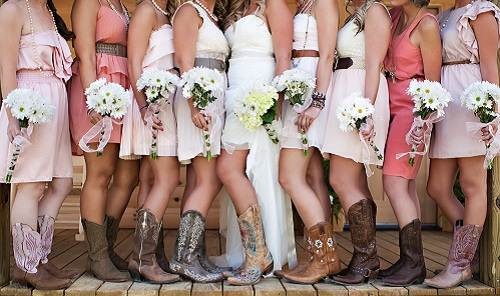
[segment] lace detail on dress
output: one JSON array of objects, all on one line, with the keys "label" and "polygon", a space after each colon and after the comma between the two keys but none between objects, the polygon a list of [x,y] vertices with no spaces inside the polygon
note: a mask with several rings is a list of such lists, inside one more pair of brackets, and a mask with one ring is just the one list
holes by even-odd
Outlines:
[{"label": "lace detail on dress", "polygon": [[12,226],[13,246],[13,251],[15,260],[18,267],[22,270],[29,273],[37,273],[37,267],[39,263],[40,259],[40,255],[39,247],[41,243],[41,239],[40,234],[32,229],[29,225],[17,223]]},{"label": "lace detail on dress", "polygon": [[54,230],[55,218],[45,215],[38,217],[38,227],[41,239],[40,256],[41,263],[44,264],[48,262],[48,256],[50,253],[53,240]]}]

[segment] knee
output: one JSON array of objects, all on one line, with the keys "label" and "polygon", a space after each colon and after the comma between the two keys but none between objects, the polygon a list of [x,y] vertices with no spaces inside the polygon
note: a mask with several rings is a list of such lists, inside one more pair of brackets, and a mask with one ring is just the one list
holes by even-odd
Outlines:
[{"label": "knee", "polygon": [[290,189],[293,183],[293,179],[294,179],[289,172],[285,172],[282,170],[280,170],[279,175],[279,182],[281,186],[284,190],[288,192]]},{"label": "knee", "polygon": [[450,193],[450,189],[435,182],[429,181],[427,185],[426,190],[429,196],[434,200],[438,200],[449,196],[445,196],[447,195],[451,195]]},{"label": "knee", "polygon": [[460,178],[460,184],[462,191],[467,199],[472,198],[478,195],[482,195],[486,196],[486,183],[485,179],[484,181],[479,178],[471,178],[461,175]]},{"label": "knee", "polygon": [[32,198],[40,199],[43,195],[45,191],[45,184],[43,183],[27,183],[19,185],[18,186],[18,192],[30,192],[27,194],[34,197]]},{"label": "knee", "polygon": [[107,189],[111,180],[113,172],[112,169],[106,168],[98,170],[91,172],[88,173],[90,174],[87,174],[85,182],[87,183],[91,183],[93,188],[94,187],[103,188]]},{"label": "knee", "polygon": [[227,161],[221,161],[217,164],[216,171],[216,177],[225,184],[230,184],[233,179],[240,177],[244,174],[244,172],[240,172],[235,168]]},{"label": "knee", "polygon": [[349,193],[349,189],[348,180],[339,175],[335,175],[331,174],[329,178],[329,182],[332,187],[336,193],[340,196],[344,196]]},{"label": "knee", "polygon": [[60,196],[65,197],[70,194],[72,189],[73,189],[73,180],[70,178],[64,178],[66,179],[60,181],[56,183],[51,184],[50,188],[53,194]]}]

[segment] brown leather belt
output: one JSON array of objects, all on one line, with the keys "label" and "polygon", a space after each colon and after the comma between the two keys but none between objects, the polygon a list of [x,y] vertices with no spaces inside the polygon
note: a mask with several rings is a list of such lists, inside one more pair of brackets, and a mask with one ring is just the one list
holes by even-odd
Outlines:
[{"label": "brown leather belt", "polygon": [[223,72],[225,72],[226,68],[226,62],[224,61],[212,58],[206,58],[196,57],[194,61],[194,66],[197,67],[203,67],[211,69],[214,69]]},{"label": "brown leather belt", "polygon": [[296,58],[311,57],[319,57],[319,51],[313,50],[292,50],[292,58]]},{"label": "brown leather belt", "polygon": [[334,72],[336,70],[348,69],[352,67],[354,63],[352,59],[348,57],[344,58],[337,58],[335,61],[333,68]]},{"label": "brown leather belt", "polygon": [[443,62],[442,66],[454,65],[471,64],[476,64],[474,63],[473,63],[469,60],[464,60],[460,61],[457,61]]},{"label": "brown leather belt", "polygon": [[126,58],[127,56],[127,47],[120,44],[102,43],[99,42],[95,44],[96,52],[96,53],[105,54],[122,57]]}]

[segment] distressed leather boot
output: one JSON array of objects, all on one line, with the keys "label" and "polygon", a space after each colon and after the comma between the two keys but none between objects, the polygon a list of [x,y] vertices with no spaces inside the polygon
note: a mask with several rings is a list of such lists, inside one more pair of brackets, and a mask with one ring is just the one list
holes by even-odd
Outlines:
[{"label": "distressed leather boot", "polygon": [[375,226],[373,202],[367,199],[364,199],[351,206],[348,211],[348,219],[350,228],[352,244],[354,249],[352,258],[347,268],[331,278],[334,282],[344,285],[354,285],[368,282],[376,278],[380,267],[379,259],[377,253],[375,234],[376,231]]},{"label": "distressed leather boot", "polygon": [[[395,263],[388,268],[386,269],[380,270],[378,275],[378,279],[382,279],[391,275],[398,271],[402,265],[403,261],[401,257],[395,262]],[[403,245],[401,240],[403,236],[399,235],[399,242],[400,254],[402,254],[402,249],[401,251],[402,245]]]},{"label": "distressed leather boot", "polygon": [[425,284],[431,287],[442,289],[451,288],[457,286],[463,282],[472,279],[472,275],[471,262],[472,262],[478,245],[482,230],[482,226],[472,225],[468,225],[460,226],[464,221],[457,221],[455,228],[453,240],[449,253],[447,267],[433,278],[425,280]]},{"label": "distressed leather boot", "polygon": [[[303,232],[303,241],[306,247],[305,254],[304,258],[305,256],[306,260],[304,262],[300,262],[294,269],[295,270],[303,270],[308,264],[309,259],[312,255],[311,251],[312,249],[311,245],[307,244],[310,240],[308,230],[305,226]],[[282,270],[278,270],[274,271],[273,275],[278,278],[283,278],[283,276],[285,272],[289,272],[291,270],[286,265]]]},{"label": "distressed leather boot", "polygon": [[262,275],[271,271],[273,264],[272,256],[266,245],[260,210],[259,206],[255,204],[248,208],[245,212],[238,217],[238,222],[242,236],[242,240],[245,254],[245,260],[238,273],[232,276],[227,279],[228,283],[232,285],[252,285],[258,283]]},{"label": "distressed leather boot", "polygon": [[41,236],[40,261],[39,269],[44,269],[48,272],[55,277],[62,279],[76,280],[84,272],[75,270],[70,269],[62,270],[50,262],[49,263],[48,257],[51,252],[52,245],[54,232],[55,220],[53,217],[46,215],[38,216],[37,222],[38,226],[38,230]]},{"label": "distressed leather boot", "polygon": [[107,227],[106,230],[106,237],[108,245],[108,253],[111,260],[116,267],[121,271],[128,271],[128,263],[117,254],[114,249],[114,246],[116,242],[119,229],[120,220],[117,219],[111,216],[106,215],[105,219],[105,223]]},{"label": "distressed leather boot", "polygon": [[170,267],[172,272],[176,273],[193,281],[203,283],[218,282],[223,280],[223,276],[222,273],[211,273],[204,269],[201,264],[199,258],[205,227],[205,220],[199,212],[193,210],[189,210],[184,213],[181,218],[177,235],[174,253],[174,255],[170,262]]},{"label": "distressed leather boot", "polygon": [[58,290],[68,288],[71,284],[71,280],[58,278],[49,273],[45,268],[38,268],[42,251],[41,235],[32,229],[29,225],[18,223],[12,226],[13,252],[16,264],[13,269],[12,276],[12,282],[23,286],[32,287],[39,290]]},{"label": "distressed leather boot", "polygon": [[88,244],[89,270],[96,278],[103,281],[116,282],[124,282],[130,280],[128,272],[122,272],[116,268],[110,259],[108,251],[108,244],[106,238],[106,224],[102,225],[98,224],[82,219],[82,224],[85,231]]},{"label": "distressed leather boot", "polygon": [[333,227],[330,223],[324,222],[312,226],[308,231],[309,237],[307,244],[311,251],[309,259],[305,264],[301,265],[294,269],[284,273],[283,278],[293,283],[304,284],[313,284],[330,275],[332,275],[340,271],[340,263],[336,249],[336,244],[333,237],[334,236]]},{"label": "distressed leather boot", "polygon": [[159,235],[161,228],[161,224],[157,223],[154,215],[147,209],[141,209],[138,213],[134,238],[134,248],[129,265],[129,271],[135,281],[143,281],[155,284],[166,284],[176,282],[181,278],[177,275],[168,273],[163,270],[158,263],[156,256],[157,247],[159,239]]},{"label": "distressed leather boot", "polygon": [[423,248],[421,234],[421,223],[419,219],[415,219],[404,227],[399,234],[401,238],[400,255],[401,264],[398,270],[393,273],[392,275],[382,278],[383,284],[390,286],[407,286],[415,284],[421,284],[425,280],[426,274],[426,270],[423,252]]},{"label": "distressed leather boot", "polygon": [[168,260],[166,259],[164,243],[164,231],[163,224],[161,221],[160,226],[160,231],[158,237],[158,242],[156,252],[156,258],[158,263],[163,271],[170,273],[171,271]]}]

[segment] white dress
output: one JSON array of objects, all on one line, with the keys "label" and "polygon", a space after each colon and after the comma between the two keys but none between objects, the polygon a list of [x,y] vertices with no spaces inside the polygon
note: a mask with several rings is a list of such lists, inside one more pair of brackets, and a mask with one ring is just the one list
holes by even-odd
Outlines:
[{"label": "white dress", "polygon": [[[294,19],[294,35],[293,50],[312,50],[319,51],[317,25],[315,17],[309,14],[302,13],[296,15]],[[283,118],[284,118],[283,128],[280,134],[280,142],[282,148],[303,149],[300,136],[296,122],[298,118],[298,114],[288,102],[285,102]],[[307,133],[307,138],[309,147],[315,147],[321,150],[325,136],[325,127],[328,113],[327,111],[328,101],[325,102],[325,107],[310,127]],[[318,57],[303,57],[299,58],[293,58],[292,63],[293,67],[311,73],[315,78],[319,59]]]},{"label": "white dress", "polygon": [[[191,159],[203,154],[204,148],[204,144],[202,130],[196,127],[191,120],[191,113],[187,99],[183,98],[182,91],[178,89],[175,100],[175,113],[177,121],[177,131],[178,141],[177,152],[179,160],[183,163],[190,163]],[[228,45],[223,33],[210,18],[204,9],[192,1],[188,1],[182,5],[192,5],[197,11],[203,22],[198,32],[198,38],[196,46],[196,59],[215,60],[224,64],[229,52]],[[214,102],[215,106],[214,110],[215,114],[218,118],[217,122],[221,124],[220,127],[215,126],[211,126],[214,133],[213,141],[211,144],[211,151],[213,156],[220,155],[220,140],[222,129],[222,123],[224,119],[224,101],[220,99]],[[216,122],[213,118],[211,122]]]},{"label": "white dress", "polygon": [[[250,150],[247,159],[246,173],[256,191],[259,205],[261,209],[263,224],[267,245],[273,257],[274,263],[274,270],[280,270],[285,263],[292,267],[296,264],[296,256],[293,227],[293,217],[291,203],[280,186],[278,180],[279,145],[273,144],[266,132],[262,127],[253,132],[247,130],[235,115],[233,110],[236,101],[243,98],[238,97],[240,87],[256,80],[268,83],[273,80],[275,68],[275,61],[273,57],[273,49],[272,38],[266,23],[263,19],[255,15],[249,15],[242,18],[228,28],[225,33],[231,48],[231,58],[229,62],[228,79],[229,87],[226,93],[226,121],[222,138],[223,148],[230,153],[235,150]],[[221,211],[221,232],[226,235],[226,254],[222,256],[229,266],[238,267],[243,261],[243,249],[235,210],[228,196],[226,196]]]}]

